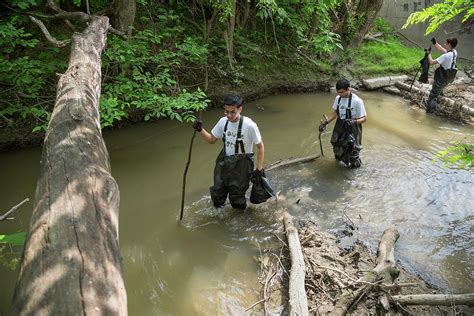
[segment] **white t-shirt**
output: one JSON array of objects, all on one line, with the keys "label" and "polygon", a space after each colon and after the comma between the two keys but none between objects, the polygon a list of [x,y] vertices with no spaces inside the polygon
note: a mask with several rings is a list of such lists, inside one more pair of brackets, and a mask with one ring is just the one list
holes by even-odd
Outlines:
[{"label": "white t-shirt", "polygon": [[[355,94],[351,92],[352,96],[351,105],[351,109],[352,119],[362,118],[360,117],[366,116],[366,112],[363,100]],[[339,105],[339,115],[340,119],[345,119],[346,117],[346,110],[348,106],[349,98],[349,97],[345,98],[341,98]],[[337,109],[338,105],[339,96],[336,96],[335,100],[332,107],[335,111]]]},{"label": "white t-shirt", "polygon": [[[455,55],[456,57],[454,57],[454,61],[456,64],[457,55],[458,54],[456,50],[453,50],[453,51],[443,54],[435,60],[445,69],[450,69],[453,61],[453,56]],[[455,66],[455,64],[453,68],[457,68]]]},{"label": "white t-shirt", "polygon": [[[258,127],[255,122],[251,119],[244,116],[241,133],[244,145],[245,153],[253,153],[253,145],[261,143],[262,139]],[[234,155],[235,153],[235,144],[237,136],[239,121],[233,122],[229,122],[227,127],[226,138],[225,136],[226,142],[225,147],[227,156]],[[219,139],[223,139],[224,129],[225,125],[227,121],[227,117],[222,117],[217,123],[214,127],[211,132],[213,136]],[[239,144],[238,154],[242,152]]]}]

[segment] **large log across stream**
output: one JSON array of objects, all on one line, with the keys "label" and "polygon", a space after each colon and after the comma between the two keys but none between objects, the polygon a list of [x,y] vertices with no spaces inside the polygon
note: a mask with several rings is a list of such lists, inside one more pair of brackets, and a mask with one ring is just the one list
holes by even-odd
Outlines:
[{"label": "large log across stream", "polygon": [[27,239],[19,271],[12,307],[12,315],[127,315],[127,300],[122,274],[122,264],[119,250],[118,227],[119,192],[117,184],[111,174],[109,158],[101,133],[98,108],[101,88],[101,53],[104,48],[109,25],[107,17],[94,17],[83,33],[73,35],[69,67],[59,80],[55,105],[45,138],[41,160],[41,168],[35,196],[34,207]]}]

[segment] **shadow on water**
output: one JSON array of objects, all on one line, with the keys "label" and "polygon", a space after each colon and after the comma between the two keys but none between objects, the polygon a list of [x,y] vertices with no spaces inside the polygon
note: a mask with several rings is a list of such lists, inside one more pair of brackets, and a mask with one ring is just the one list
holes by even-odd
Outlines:
[{"label": "shadow on water", "polygon": [[[474,288],[473,271],[473,216],[474,176],[472,171],[445,168],[439,163],[432,163],[432,156],[453,140],[474,143],[474,128],[461,127],[410,108],[399,98],[379,93],[360,93],[366,104],[369,120],[364,126],[362,167],[355,170],[338,166],[333,158],[329,131],[323,134],[322,139],[325,156],[313,162],[272,171],[268,175],[277,191],[281,191],[285,199],[277,205],[270,203],[268,207],[252,207],[243,212],[234,210],[228,206],[218,211],[211,206],[208,189],[212,182],[213,164],[222,144],[210,145],[196,137],[187,180],[184,220],[178,225],[181,196],[182,177],[192,132],[190,124],[162,121],[131,126],[118,131],[104,132],[111,159],[112,173],[119,185],[121,196],[120,219],[120,245],[124,263],[124,275],[128,298],[129,313],[133,315],[189,315],[242,314],[246,308],[259,300],[258,277],[260,267],[256,259],[260,250],[278,241],[273,234],[282,232],[281,217],[283,209],[287,209],[297,218],[312,218],[324,229],[335,230],[343,226],[349,217],[357,226],[356,235],[374,250],[382,233],[390,224],[396,224],[401,234],[396,250],[396,256],[406,268],[432,281],[444,291],[465,292]],[[329,114],[334,95],[326,93],[274,96],[245,105],[243,113],[257,122],[265,142],[266,164],[282,159],[319,153],[318,124],[323,113]],[[39,153],[34,150],[0,155],[0,164],[8,170],[0,181],[2,196],[0,209],[5,209],[33,193],[36,182]],[[14,285],[14,272],[2,271],[0,313],[4,314],[12,296]],[[204,127],[209,130],[222,114],[222,110],[214,109],[203,114]],[[10,223],[9,231],[25,229],[30,221],[26,213],[21,225]]]}]

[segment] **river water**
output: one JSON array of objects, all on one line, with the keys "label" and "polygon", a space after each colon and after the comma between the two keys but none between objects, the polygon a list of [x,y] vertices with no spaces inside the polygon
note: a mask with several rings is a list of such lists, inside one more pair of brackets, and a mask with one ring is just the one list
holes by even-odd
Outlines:
[{"label": "river water", "polygon": [[[218,212],[210,205],[208,188],[212,183],[213,164],[222,144],[209,145],[196,136],[187,181],[184,220],[178,226],[183,173],[192,134],[191,125],[167,121],[141,124],[104,133],[112,164],[112,173],[120,186],[120,240],[130,315],[199,315],[242,314],[245,309],[260,299],[259,266],[255,259],[260,249],[276,242],[274,235],[282,232],[281,218],[282,204],[278,207],[253,208],[242,212],[226,207]],[[322,229],[336,231],[351,221],[359,228],[353,233],[374,250],[383,231],[392,224],[397,226],[401,236],[396,245],[396,257],[406,269],[421,276],[445,292],[460,293],[474,291],[474,202],[474,172],[443,167],[442,163],[432,161],[432,157],[451,141],[474,142],[474,128],[461,126],[410,108],[399,97],[373,92],[361,92],[368,114],[368,122],[364,125],[362,167],[356,170],[339,167],[333,159],[329,131],[322,135],[325,156],[313,162],[276,170],[268,174],[275,188],[285,196],[291,213],[297,218],[315,220]],[[329,114],[334,95],[326,93],[271,96],[245,105],[243,113],[256,121],[264,139],[266,164],[285,158],[306,156],[319,152],[318,123],[323,113]],[[40,148],[0,154],[0,213],[4,212],[27,197],[33,198],[39,170]],[[7,315],[15,284],[16,272],[1,266],[0,271],[0,315]],[[31,201],[17,212],[14,220],[0,223],[0,233],[8,233],[27,230],[32,207]],[[212,109],[203,114],[204,127],[210,129],[223,114],[221,109]],[[8,248],[3,251],[7,260],[16,257],[22,249]],[[297,198],[301,203],[294,207]]]}]

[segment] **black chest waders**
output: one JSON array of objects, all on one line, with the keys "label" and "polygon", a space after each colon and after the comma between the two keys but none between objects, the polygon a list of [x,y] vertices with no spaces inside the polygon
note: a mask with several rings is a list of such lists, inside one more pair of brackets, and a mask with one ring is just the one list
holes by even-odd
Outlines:
[{"label": "black chest waders", "polygon": [[[359,154],[362,148],[362,125],[358,124],[349,124],[344,120],[340,118],[339,106],[340,106],[341,97],[339,96],[337,110],[337,118],[331,139],[331,143],[333,147],[334,154],[337,161],[343,161],[348,166],[355,167],[359,167],[361,163],[359,156]],[[346,109],[346,119],[352,119],[352,110],[351,106],[352,96],[352,92],[349,96],[348,106]]]},{"label": "black chest waders", "polygon": [[[245,210],[247,204],[245,194],[250,184],[251,175],[254,167],[253,158],[253,153],[246,154],[241,132],[244,119],[242,115],[239,121],[237,136],[234,148],[234,154],[230,156],[226,156],[225,148],[227,128],[229,121],[226,122],[224,129],[223,141],[224,145],[216,160],[214,171],[214,184],[210,189],[211,198],[215,207],[222,207],[229,195],[229,200],[233,208]],[[241,152],[239,154],[239,146]]]},{"label": "black chest waders", "polygon": [[435,70],[434,77],[434,81],[428,98],[426,111],[429,113],[433,113],[436,109],[438,104],[437,103],[438,96],[440,95],[445,86],[454,81],[457,71],[456,67],[454,69],[455,63],[455,59],[456,55],[454,51],[452,51],[453,57],[450,69],[444,69],[441,65]]}]

